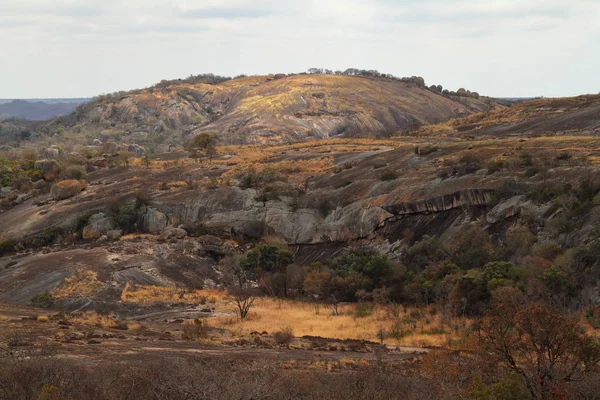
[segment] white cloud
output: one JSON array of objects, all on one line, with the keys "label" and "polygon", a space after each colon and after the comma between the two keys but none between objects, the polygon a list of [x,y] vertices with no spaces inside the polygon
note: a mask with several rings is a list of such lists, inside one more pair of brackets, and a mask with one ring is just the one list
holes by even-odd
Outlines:
[{"label": "white cloud", "polygon": [[401,76],[422,74],[427,81],[455,89],[461,86],[487,94],[501,96],[569,95],[600,91],[600,78],[597,73],[600,62],[600,2],[593,0],[560,1],[556,0],[278,0],[53,0],[8,0],[0,3],[0,49],[3,55],[0,97],[90,96],[100,93],[145,86],[163,79],[204,72],[232,75],[244,73],[295,72],[314,66],[334,69],[352,67],[375,69]]}]

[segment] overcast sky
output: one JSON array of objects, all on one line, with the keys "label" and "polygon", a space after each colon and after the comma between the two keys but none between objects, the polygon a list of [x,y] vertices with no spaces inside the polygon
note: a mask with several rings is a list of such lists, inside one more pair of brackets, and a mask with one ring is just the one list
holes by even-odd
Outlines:
[{"label": "overcast sky", "polygon": [[302,72],[310,67],[374,69],[399,76],[421,75],[429,84],[440,84],[452,90],[462,87],[491,96],[562,96],[600,92],[600,0],[220,0],[0,0],[0,98],[63,97],[82,97],[149,86],[159,81],[207,72],[224,75]]}]

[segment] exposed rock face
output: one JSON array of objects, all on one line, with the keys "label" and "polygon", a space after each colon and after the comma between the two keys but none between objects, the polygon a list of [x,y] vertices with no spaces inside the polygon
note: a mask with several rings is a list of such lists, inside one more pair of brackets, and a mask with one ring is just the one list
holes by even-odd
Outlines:
[{"label": "exposed rock face", "polygon": [[104,235],[108,236],[107,233],[113,229],[113,224],[111,220],[102,213],[98,213],[91,216],[87,224],[84,228],[82,232],[82,238],[85,240],[90,240],[97,239]]},{"label": "exposed rock face", "polygon": [[460,207],[466,206],[489,205],[493,203],[493,195],[494,191],[482,189],[468,189],[441,196],[408,203],[403,203],[381,206],[387,211],[395,215],[404,215],[418,213],[436,212],[449,210]]},{"label": "exposed rock face", "polygon": [[55,200],[61,200],[69,198],[76,195],[87,187],[87,185],[76,180],[66,180],[57,183],[52,186],[51,191],[51,197]]},{"label": "exposed rock face", "polygon": [[43,160],[39,160],[34,163],[34,168],[42,173],[43,178],[47,181],[53,180],[57,178],[61,171],[61,168],[59,164],[56,160],[50,160],[47,159]]},{"label": "exposed rock face", "polygon": [[510,198],[498,204],[487,213],[486,217],[486,221],[491,224],[497,223],[503,220],[519,214],[523,205],[526,201],[526,195],[518,195]]},{"label": "exposed rock face", "polygon": [[153,207],[146,207],[142,214],[142,218],[141,225],[143,230],[150,233],[154,234],[158,234],[162,233],[169,224],[169,219],[166,214]]}]

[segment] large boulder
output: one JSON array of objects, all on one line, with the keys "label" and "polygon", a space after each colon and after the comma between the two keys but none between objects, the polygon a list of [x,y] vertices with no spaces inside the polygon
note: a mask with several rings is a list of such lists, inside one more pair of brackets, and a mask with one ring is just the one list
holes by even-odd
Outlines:
[{"label": "large boulder", "polygon": [[55,160],[43,159],[45,160],[39,160],[35,162],[34,166],[35,170],[40,171],[44,179],[44,180],[48,181],[56,179],[59,175],[61,171],[61,167],[59,163]]},{"label": "large boulder", "polygon": [[77,194],[83,190],[87,187],[87,185],[76,180],[67,180],[56,183],[52,186],[51,191],[51,197],[55,200],[61,200],[69,198]]},{"label": "large boulder", "polygon": [[114,227],[112,222],[110,218],[106,217],[104,213],[98,213],[91,216],[89,220],[87,225],[83,228],[82,235],[83,240],[92,240],[97,239],[104,235],[107,235],[109,231],[112,231]]},{"label": "large boulder", "polygon": [[491,224],[497,223],[501,221],[519,214],[523,205],[526,201],[526,195],[519,195],[510,198],[506,200],[499,203],[488,212],[486,216],[486,221]]},{"label": "large boulder", "polygon": [[147,150],[143,147],[137,144],[132,144],[128,146],[127,151],[134,154],[136,156],[140,157],[145,155],[146,151]]},{"label": "large boulder", "polygon": [[154,234],[158,234],[162,233],[169,224],[169,219],[166,214],[152,207],[147,207],[145,211],[142,215],[142,229],[147,232]]},{"label": "large boulder", "polygon": [[117,240],[121,238],[123,234],[123,231],[119,229],[113,229],[115,230],[111,230],[107,231],[106,236],[111,240]]},{"label": "large boulder", "polygon": [[119,150],[119,146],[117,143],[113,142],[105,142],[102,149],[104,153],[109,154],[116,154]]},{"label": "large boulder", "polygon": [[19,191],[12,187],[4,187],[0,188],[0,198],[5,199],[15,199],[20,195]]},{"label": "large boulder", "polygon": [[46,159],[58,159],[61,153],[61,151],[58,147],[54,146],[52,146],[45,149],[41,152],[42,157]]}]

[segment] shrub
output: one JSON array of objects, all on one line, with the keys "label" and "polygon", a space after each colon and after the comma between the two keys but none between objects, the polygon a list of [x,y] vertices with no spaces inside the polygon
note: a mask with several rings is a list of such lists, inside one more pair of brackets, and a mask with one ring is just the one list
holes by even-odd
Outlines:
[{"label": "shrub", "polygon": [[390,181],[395,180],[398,176],[398,175],[395,170],[389,169],[390,170],[386,170],[379,180],[384,181]]},{"label": "shrub", "polygon": [[128,203],[130,204],[112,205],[111,210],[113,220],[117,226],[127,232],[135,231],[138,221],[140,217],[139,207],[136,206],[136,204]]},{"label": "shrub", "polygon": [[487,164],[488,174],[492,174],[501,170],[507,167],[508,167],[508,162],[504,160],[500,159],[496,159],[496,160],[489,161]]},{"label": "shrub", "polygon": [[278,345],[282,345],[289,346],[292,342],[294,338],[293,331],[291,327],[286,327],[274,333],[273,336],[275,341]]},{"label": "shrub", "polygon": [[356,307],[354,315],[355,318],[362,318],[369,317],[372,313],[374,309],[374,304],[365,302],[359,302],[356,306]]},{"label": "shrub", "polygon": [[82,180],[86,178],[87,174],[85,168],[81,166],[71,165],[65,170],[65,176],[69,178],[69,179]]},{"label": "shrub", "polygon": [[51,308],[54,304],[54,299],[52,295],[52,294],[47,291],[45,292],[39,293],[32,297],[30,301],[32,306],[40,308]]},{"label": "shrub", "polygon": [[192,320],[185,321],[182,325],[182,338],[189,340],[195,340],[207,338],[210,328],[204,324],[198,317]]},{"label": "shrub", "polygon": [[434,152],[438,150],[437,146],[432,146],[434,145],[426,144],[428,145],[420,146],[416,146],[414,149],[415,154],[423,156]]}]

